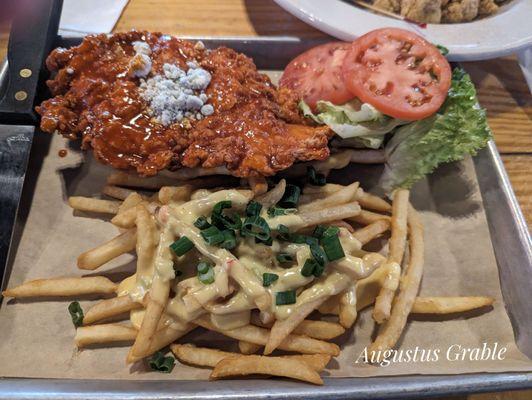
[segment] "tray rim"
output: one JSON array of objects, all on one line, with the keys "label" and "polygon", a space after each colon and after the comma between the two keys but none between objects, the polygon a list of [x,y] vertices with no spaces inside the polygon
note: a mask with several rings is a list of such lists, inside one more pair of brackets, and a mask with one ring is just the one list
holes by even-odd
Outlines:
[{"label": "tray rim", "polygon": [[[324,378],[325,385],[320,387],[285,381],[276,381],[275,387],[267,384],[268,380],[248,380],[216,381],[204,386],[203,381],[95,380],[26,378],[0,378],[0,399],[27,399],[31,398],[48,399],[184,399],[188,398],[201,399],[264,399],[268,398],[315,399],[327,398],[336,399],[373,399],[434,397],[443,395],[512,390],[532,388],[532,376],[532,372],[482,373],[455,375],[412,375],[362,378]],[[473,160],[483,200],[494,250],[496,254],[502,289],[505,302],[509,289],[505,290],[502,280],[500,257],[506,254],[501,242],[496,240],[497,235],[495,231],[502,218],[506,225],[505,233],[510,236],[517,248],[518,265],[522,267],[524,272],[532,274],[532,242],[527,225],[494,142],[490,142]],[[319,44],[324,39],[303,39],[289,36],[275,37],[242,37],[180,36],[186,39],[200,40],[214,44],[266,46],[272,54],[272,46],[304,47]],[[519,344],[520,340],[529,339],[532,333],[524,332],[524,339],[515,323],[520,319],[507,308]],[[504,209],[501,216],[494,218],[492,208],[487,205],[498,201],[498,210]],[[82,36],[59,38],[59,43],[67,43],[80,40]],[[492,167],[493,174],[479,174],[479,169]],[[0,81],[5,77],[6,67],[0,68]],[[488,188],[497,188],[490,198]]]}]

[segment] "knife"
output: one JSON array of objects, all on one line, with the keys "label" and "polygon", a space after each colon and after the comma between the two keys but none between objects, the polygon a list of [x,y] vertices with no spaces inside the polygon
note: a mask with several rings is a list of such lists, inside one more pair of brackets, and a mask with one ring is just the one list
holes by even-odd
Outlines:
[{"label": "knife", "polygon": [[56,40],[63,0],[17,0],[17,8],[9,38],[7,60],[0,69],[0,234],[0,276],[5,277],[11,242],[31,147],[37,119],[34,110],[34,103],[45,74],[44,61]]}]

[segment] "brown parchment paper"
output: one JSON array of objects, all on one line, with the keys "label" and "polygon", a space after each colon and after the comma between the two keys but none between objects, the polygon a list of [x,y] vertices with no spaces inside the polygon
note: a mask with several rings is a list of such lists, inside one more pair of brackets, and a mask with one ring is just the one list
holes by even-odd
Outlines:
[{"label": "brown parchment paper", "polygon": [[[360,357],[375,328],[369,310],[362,312],[354,330],[339,339],[342,349],[341,355],[332,362],[325,375],[340,377],[415,374],[454,374],[478,372],[532,371],[532,361],[519,352],[515,344],[512,328],[501,296],[497,267],[493,252],[484,211],[471,159],[438,172],[431,180],[418,184],[412,196],[415,207],[420,210],[425,227],[426,261],[421,295],[488,295],[496,298],[493,309],[452,319],[431,318],[411,320],[398,348],[405,350],[439,350],[439,360],[395,363],[385,367],[366,365]],[[80,253],[113,237],[117,231],[109,222],[83,214],[73,213],[65,201],[69,195],[98,195],[110,170],[71,148],[65,158],[58,157],[58,151],[69,146],[64,139],[55,136],[45,157],[33,191],[25,190],[24,203],[31,204],[29,212],[23,208],[25,222],[15,255],[9,286],[17,285],[26,280],[58,276],[80,276],[85,274],[76,268],[76,258]],[[17,377],[105,379],[206,379],[210,371],[177,364],[172,374],[150,373],[142,363],[129,367],[124,362],[129,347],[107,347],[77,350],[73,344],[74,328],[67,311],[70,300],[44,299],[44,300],[4,301],[0,310],[0,377]],[[481,347],[484,342],[489,347],[507,348],[503,361],[449,361],[446,356],[447,349],[454,345],[451,352],[454,358],[458,346],[465,348]],[[197,330],[182,340],[234,348],[234,342],[222,336]],[[118,280],[124,277],[124,272],[134,268],[132,255],[125,255],[102,268],[110,277]],[[349,171],[335,174],[343,181],[353,179]],[[85,308],[95,301],[85,300],[80,303]]]}]

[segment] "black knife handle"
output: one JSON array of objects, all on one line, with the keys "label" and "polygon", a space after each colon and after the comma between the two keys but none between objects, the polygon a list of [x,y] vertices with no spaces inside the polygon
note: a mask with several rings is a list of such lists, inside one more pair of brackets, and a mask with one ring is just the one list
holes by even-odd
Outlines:
[{"label": "black knife handle", "polygon": [[45,72],[44,64],[45,58],[51,50],[56,39],[62,7],[62,0],[18,0],[16,13],[13,21],[9,39],[7,56],[8,68],[6,79],[3,85],[3,91],[0,95],[0,123],[9,124],[35,124],[36,118],[33,108],[39,82]]}]

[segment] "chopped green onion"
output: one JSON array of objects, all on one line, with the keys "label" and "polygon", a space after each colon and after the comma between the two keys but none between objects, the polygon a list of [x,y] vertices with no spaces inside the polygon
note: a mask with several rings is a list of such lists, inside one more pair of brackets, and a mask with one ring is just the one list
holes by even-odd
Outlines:
[{"label": "chopped green onion", "polygon": [[273,207],[268,208],[267,213],[270,218],[272,218],[278,216],[286,215],[296,213],[298,209],[294,208],[283,208],[275,206],[271,206]]},{"label": "chopped green onion", "polygon": [[322,236],[323,237],[332,236],[336,236],[338,235],[340,230],[339,227],[335,226],[328,226],[324,232]]},{"label": "chopped green onion", "polygon": [[282,224],[280,224],[277,229],[277,237],[279,240],[288,241],[290,240],[290,235],[289,228]]},{"label": "chopped green onion", "polygon": [[301,190],[297,185],[287,184],[286,187],[285,192],[283,196],[279,202],[278,205],[285,208],[296,208],[299,201]]},{"label": "chopped green onion", "polygon": [[185,236],[182,236],[182,237],[170,245],[170,249],[178,256],[182,256],[183,255],[192,249],[194,246],[193,242]]},{"label": "chopped green onion", "polygon": [[312,275],[315,269],[318,265],[316,261],[312,258],[308,258],[305,262],[301,270],[301,275],[305,276],[303,277],[308,277]]},{"label": "chopped green onion", "polygon": [[309,244],[307,245],[311,246],[315,245],[314,246],[319,244],[319,240],[316,238],[315,237],[302,235],[304,238],[304,243]]},{"label": "chopped green onion", "polygon": [[223,242],[218,245],[222,248],[229,250],[233,249],[236,247],[237,243],[235,232],[234,230],[227,229],[222,231],[222,233],[224,238]]},{"label": "chopped green onion", "polygon": [[287,253],[280,253],[276,255],[276,258],[279,263],[285,263],[294,261],[294,259],[292,255]]},{"label": "chopped green onion", "polygon": [[203,283],[204,284],[210,284],[214,282],[214,270],[212,265],[204,261],[202,261],[197,265],[198,277],[199,281]]},{"label": "chopped green onion", "polygon": [[152,370],[158,371],[164,373],[170,373],[173,369],[175,365],[175,359],[171,356],[165,357],[162,352],[158,351],[149,359],[149,365]]},{"label": "chopped green onion", "polygon": [[317,225],[314,230],[312,234],[313,237],[320,239],[323,235],[325,231],[327,228],[323,225]]},{"label": "chopped green onion", "polygon": [[265,219],[259,216],[252,217],[247,217],[242,225],[241,234],[244,236],[256,237],[262,241],[268,241],[271,235],[270,228]]},{"label": "chopped green onion", "polygon": [[213,267],[212,266],[211,264],[205,261],[200,261],[197,266],[197,269],[198,273],[203,274],[208,272],[209,268]]},{"label": "chopped green onion", "polygon": [[296,291],[294,290],[290,290],[288,291],[280,292],[276,293],[276,305],[287,305],[296,303]]},{"label": "chopped green onion", "polygon": [[212,284],[214,281],[215,280],[214,275],[214,271],[213,269],[209,269],[207,273],[203,274],[198,274],[198,278],[200,282],[207,285],[208,284]]},{"label": "chopped green onion", "polygon": [[290,234],[288,241],[297,244],[306,244],[307,242],[307,236],[299,234]]},{"label": "chopped green onion", "polygon": [[313,257],[319,265],[324,266],[328,262],[328,258],[326,254],[326,253],[322,247],[317,244],[311,244],[310,247],[311,253]]},{"label": "chopped green onion", "polygon": [[227,214],[223,213],[223,210],[232,207],[232,201],[219,201],[214,207],[212,212],[211,217],[212,224],[221,229],[226,229],[224,228],[233,229],[240,229],[242,222],[239,216],[235,214]]},{"label": "chopped green onion", "polygon": [[270,286],[273,283],[278,280],[279,276],[277,274],[271,273],[263,273],[263,286],[266,287]]},{"label": "chopped green onion", "polygon": [[215,214],[221,214],[223,210],[224,209],[233,207],[232,206],[232,201],[228,200],[224,200],[217,203],[214,205],[212,213]]},{"label": "chopped green onion", "polygon": [[320,277],[323,273],[325,269],[325,267],[324,265],[316,264],[316,265],[313,271],[313,275],[316,277]]},{"label": "chopped green onion", "polygon": [[345,254],[341,245],[338,235],[333,235],[331,236],[324,236],[321,241],[322,246],[325,253],[329,261],[334,261],[345,257]]},{"label": "chopped green onion", "polygon": [[331,226],[317,225],[314,230],[312,236],[315,238],[320,239],[326,236],[333,236],[338,234],[340,229],[336,226]]},{"label": "chopped green onion", "polygon": [[260,215],[260,213],[262,209],[262,204],[261,204],[253,200],[249,202],[246,208],[246,215],[249,217]]},{"label": "chopped green onion", "polygon": [[318,173],[317,172],[314,167],[310,166],[308,167],[307,168],[307,176],[308,180],[311,185],[320,186],[324,186],[326,183],[326,178],[324,174]]},{"label": "chopped green onion", "polygon": [[209,228],[211,225],[205,216],[201,216],[194,222],[194,226],[201,230],[203,230]]},{"label": "chopped green onion", "polygon": [[201,235],[207,244],[211,245],[216,245],[222,243],[224,240],[224,236],[222,232],[215,226],[210,226],[209,228],[205,229],[200,232]]},{"label": "chopped green onion", "polygon": [[75,301],[68,306],[68,310],[70,314],[73,323],[75,327],[79,327],[83,325],[83,322],[84,314],[79,302]]}]

